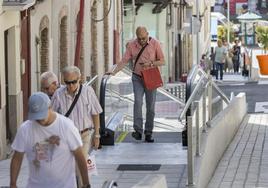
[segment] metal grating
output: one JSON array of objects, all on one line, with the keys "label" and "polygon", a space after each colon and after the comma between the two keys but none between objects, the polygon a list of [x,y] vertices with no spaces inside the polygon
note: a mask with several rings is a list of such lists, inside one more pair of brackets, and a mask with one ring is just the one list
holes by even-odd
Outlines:
[{"label": "metal grating", "polygon": [[117,169],[117,171],[158,171],[160,169],[161,165],[159,164],[120,164]]}]

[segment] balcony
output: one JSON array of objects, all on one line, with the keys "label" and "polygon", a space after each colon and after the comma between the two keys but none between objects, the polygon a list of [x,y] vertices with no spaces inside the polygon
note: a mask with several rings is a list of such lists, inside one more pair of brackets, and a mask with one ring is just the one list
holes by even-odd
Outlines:
[{"label": "balcony", "polygon": [[[153,14],[157,14],[161,12],[162,12],[162,10],[166,8],[168,4],[172,2],[171,0],[135,0],[136,11],[136,15],[137,13],[139,8],[145,4],[143,3],[152,3],[154,6],[153,10],[152,8],[152,12]],[[124,5],[127,6],[125,5],[130,5],[132,4],[132,0],[124,0]]]},{"label": "balcony", "polygon": [[3,2],[2,6],[3,10],[8,11],[22,11],[27,9],[35,4],[36,0],[3,0]]}]

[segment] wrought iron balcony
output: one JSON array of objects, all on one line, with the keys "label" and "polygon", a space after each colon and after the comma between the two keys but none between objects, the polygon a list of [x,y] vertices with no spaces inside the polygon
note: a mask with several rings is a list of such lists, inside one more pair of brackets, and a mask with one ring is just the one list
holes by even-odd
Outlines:
[{"label": "wrought iron balcony", "polygon": [[[137,15],[138,13],[138,11],[140,7],[144,5],[144,3],[152,3],[154,6],[153,10],[152,8],[152,13],[155,14],[159,13],[164,9],[166,8],[169,3],[171,3],[171,0],[135,0],[136,12]],[[132,4],[132,0],[124,0],[124,6],[131,4]]]},{"label": "wrought iron balcony", "polygon": [[2,6],[3,10],[8,11],[22,11],[26,9],[27,9],[35,4],[36,0],[3,0],[3,2]]}]

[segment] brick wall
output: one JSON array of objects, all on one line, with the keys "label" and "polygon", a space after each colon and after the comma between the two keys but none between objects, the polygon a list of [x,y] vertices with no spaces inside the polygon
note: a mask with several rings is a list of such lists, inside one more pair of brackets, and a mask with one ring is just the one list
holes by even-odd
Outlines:
[{"label": "brick wall", "polygon": [[41,31],[40,41],[41,39],[40,54],[40,60],[41,64],[40,65],[40,69],[41,73],[46,72],[44,71],[48,71],[49,55],[49,45],[48,32],[48,28],[46,28]]},{"label": "brick wall", "polygon": [[61,19],[60,24],[60,45],[59,43],[60,50],[59,48],[60,56],[60,60],[59,58],[60,64],[60,71],[62,71],[64,67],[66,67],[68,64],[68,48],[67,31],[67,16],[65,16]]}]

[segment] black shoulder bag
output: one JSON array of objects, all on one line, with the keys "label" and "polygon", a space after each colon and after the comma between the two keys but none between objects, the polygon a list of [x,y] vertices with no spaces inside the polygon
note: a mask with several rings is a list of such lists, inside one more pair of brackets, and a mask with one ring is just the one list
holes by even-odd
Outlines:
[{"label": "black shoulder bag", "polygon": [[69,116],[71,113],[75,105],[76,104],[81,93],[82,87],[82,86],[81,84],[78,92],[78,93],[75,97],[68,111],[66,112],[65,117],[69,117]]}]

